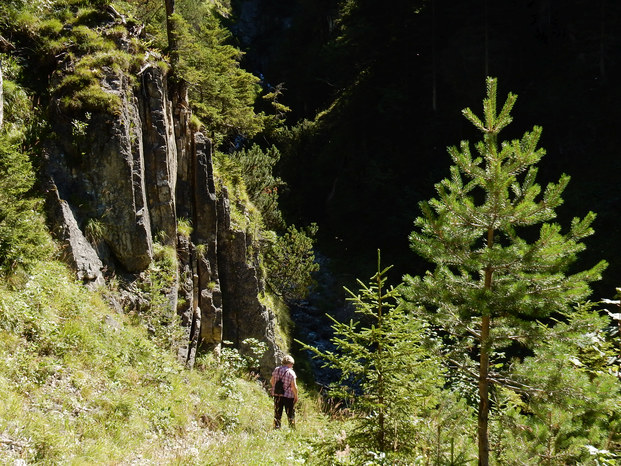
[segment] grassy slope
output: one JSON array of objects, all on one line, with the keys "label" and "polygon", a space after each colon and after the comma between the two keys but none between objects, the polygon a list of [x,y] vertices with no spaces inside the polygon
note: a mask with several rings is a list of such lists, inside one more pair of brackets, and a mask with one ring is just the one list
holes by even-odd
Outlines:
[{"label": "grassy slope", "polygon": [[[30,463],[51,464],[291,464],[292,450],[307,451],[307,440],[323,434],[326,424],[308,396],[302,399],[298,432],[271,431],[271,401],[258,382],[236,377],[226,377],[210,357],[201,358],[200,370],[187,371],[181,368],[170,354],[154,345],[143,328],[124,315],[114,314],[98,293],[90,292],[74,282],[63,265],[55,262],[40,263],[33,273],[16,286],[0,285],[0,400],[0,464],[11,464],[18,458]],[[281,448],[285,441],[289,448]]]}]

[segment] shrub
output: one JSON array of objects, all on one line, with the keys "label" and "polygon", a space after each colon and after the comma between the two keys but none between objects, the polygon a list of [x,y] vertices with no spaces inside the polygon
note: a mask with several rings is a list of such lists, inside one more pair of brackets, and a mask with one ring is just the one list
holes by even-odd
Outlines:
[{"label": "shrub", "polygon": [[289,226],[285,234],[277,237],[268,245],[264,260],[267,282],[273,291],[288,301],[292,301],[305,298],[314,282],[312,274],[319,269],[319,264],[315,262],[313,247],[314,240],[317,230],[316,223],[304,229],[298,229],[293,225]]},{"label": "shrub", "polygon": [[265,151],[255,144],[250,149],[238,151],[231,154],[231,159],[239,165],[240,173],[244,181],[247,193],[250,200],[261,213],[265,227],[269,229],[278,229],[283,227],[284,223],[278,203],[279,191],[285,185],[284,181],[274,175],[273,171],[276,164],[280,159],[280,153],[274,145]]},{"label": "shrub", "polygon": [[38,199],[30,196],[29,192],[34,183],[35,177],[33,169],[27,155],[22,152],[17,144],[9,142],[6,137],[0,137],[0,274],[6,275],[21,269],[29,269],[37,260],[46,258],[51,254],[52,246],[41,212],[42,202]]}]

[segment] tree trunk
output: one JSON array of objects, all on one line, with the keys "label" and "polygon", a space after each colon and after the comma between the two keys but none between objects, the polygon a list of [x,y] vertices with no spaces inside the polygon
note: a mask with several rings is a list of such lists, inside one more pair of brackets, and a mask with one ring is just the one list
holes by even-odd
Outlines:
[{"label": "tree trunk", "polygon": [[169,49],[174,41],[173,30],[170,17],[174,14],[174,10],[175,6],[174,4],[174,0],[165,0],[166,20],[167,34]]},{"label": "tree trunk", "polygon": [[431,36],[432,44],[432,49],[431,53],[432,57],[432,109],[434,113],[437,112],[437,63],[436,32],[436,11],[435,0],[432,0],[431,4],[432,14],[432,38]]},{"label": "tree trunk", "polygon": [[[378,443],[381,452],[385,452],[385,444],[386,440],[385,425],[384,390],[383,364],[381,363],[382,359],[382,353],[383,349],[380,341],[378,344],[377,352],[378,372],[378,401],[380,405],[379,416],[378,415],[379,433]],[[382,299],[382,283],[380,275],[378,271],[377,277],[378,295],[378,316],[377,327],[381,335],[383,331]]]},{"label": "tree trunk", "polygon": [[173,76],[176,71],[178,62],[178,46],[175,31],[174,20],[173,22],[172,16],[175,12],[175,0],[165,0],[166,18],[166,25],[168,45],[168,50],[170,57],[172,72]]},{"label": "tree trunk", "polygon": [[486,79],[489,75],[489,21],[488,0],[484,0],[484,71]]},{"label": "tree trunk", "polygon": [[[481,323],[480,346],[480,362],[478,386],[479,392],[478,427],[478,448],[479,458],[478,462],[479,466],[487,466],[489,463],[489,449],[488,428],[489,406],[489,381],[488,383],[489,361],[490,315],[483,314]],[[484,286],[486,290],[490,290],[492,285],[492,278],[493,270],[489,265],[485,271],[485,281]],[[492,248],[494,241],[494,230],[489,227],[487,238],[487,247]]]},{"label": "tree trunk", "polygon": [[479,459],[478,464],[481,466],[487,466],[489,462],[488,416],[489,414],[489,386],[488,382],[489,358],[488,345],[490,325],[490,316],[483,316],[482,319],[480,349],[480,359],[479,382],[478,386],[479,390],[478,429],[478,445]]}]

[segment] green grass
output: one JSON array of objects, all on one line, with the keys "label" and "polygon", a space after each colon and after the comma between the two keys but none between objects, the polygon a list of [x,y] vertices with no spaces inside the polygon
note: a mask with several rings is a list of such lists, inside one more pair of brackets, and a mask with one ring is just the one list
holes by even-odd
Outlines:
[{"label": "green grass", "polygon": [[277,343],[284,353],[290,353],[290,343],[293,339],[292,334],[292,330],[294,325],[287,306],[283,299],[268,291],[265,291],[258,296],[261,303],[274,312],[276,319],[275,335]]},{"label": "green grass", "polygon": [[221,192],[224,186],[227,190],[230,202],[230,213],[231,223],[233,227],[241,231],[245,231],[251,234],[254,238],[258,238],[263,226],[262,218],[260,213],[250,200],[248,196],[240,165],[226,154],[220,152],[216,152],[213,159],[216,184],[216,191]]},{"label": "green grass", "polygon": [[193,228],[191,220],[184,218],[178,218],[177,221],[177,232],[183,236],[189,239],[193,231]]},{"label": "green grass", "polygon": [[247,377],[230,377],[210,355],[202,357],[197,369],[191,371],[181,368],[170,353],[155,345],[142,327],[124,315],[114,313],[99,295],[74,282],[64,265],[56,262],[40,263],[18,288],[0,284],[0,399],[0,464],[11,464],[18,458],[36,464],[123,464],[149,460],[161,464],[293,464],[308,449],[309,441],[322,435],[328,424],[310,395],[303,395],[299,407],[297,432],[286,428],[276,432],[272,430],[272,402],[260,383]]}]

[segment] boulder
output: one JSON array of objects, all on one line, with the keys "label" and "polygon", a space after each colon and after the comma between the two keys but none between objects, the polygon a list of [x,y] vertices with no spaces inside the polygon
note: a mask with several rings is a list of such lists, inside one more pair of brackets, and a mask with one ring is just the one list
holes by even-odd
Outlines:
[{"label": "boulder", "polygon": [[57,189],[51,187],[48,202],[48,217],[54,221],[53,230],[57,237],[64,245],[62,252],[63,258],[75,271],[78,279],[91,288],[102,287],[105,283],[102,271],[103,264],[92,245],[87,240],[80,229],[71,208],[67,202],[59,198]]}]

